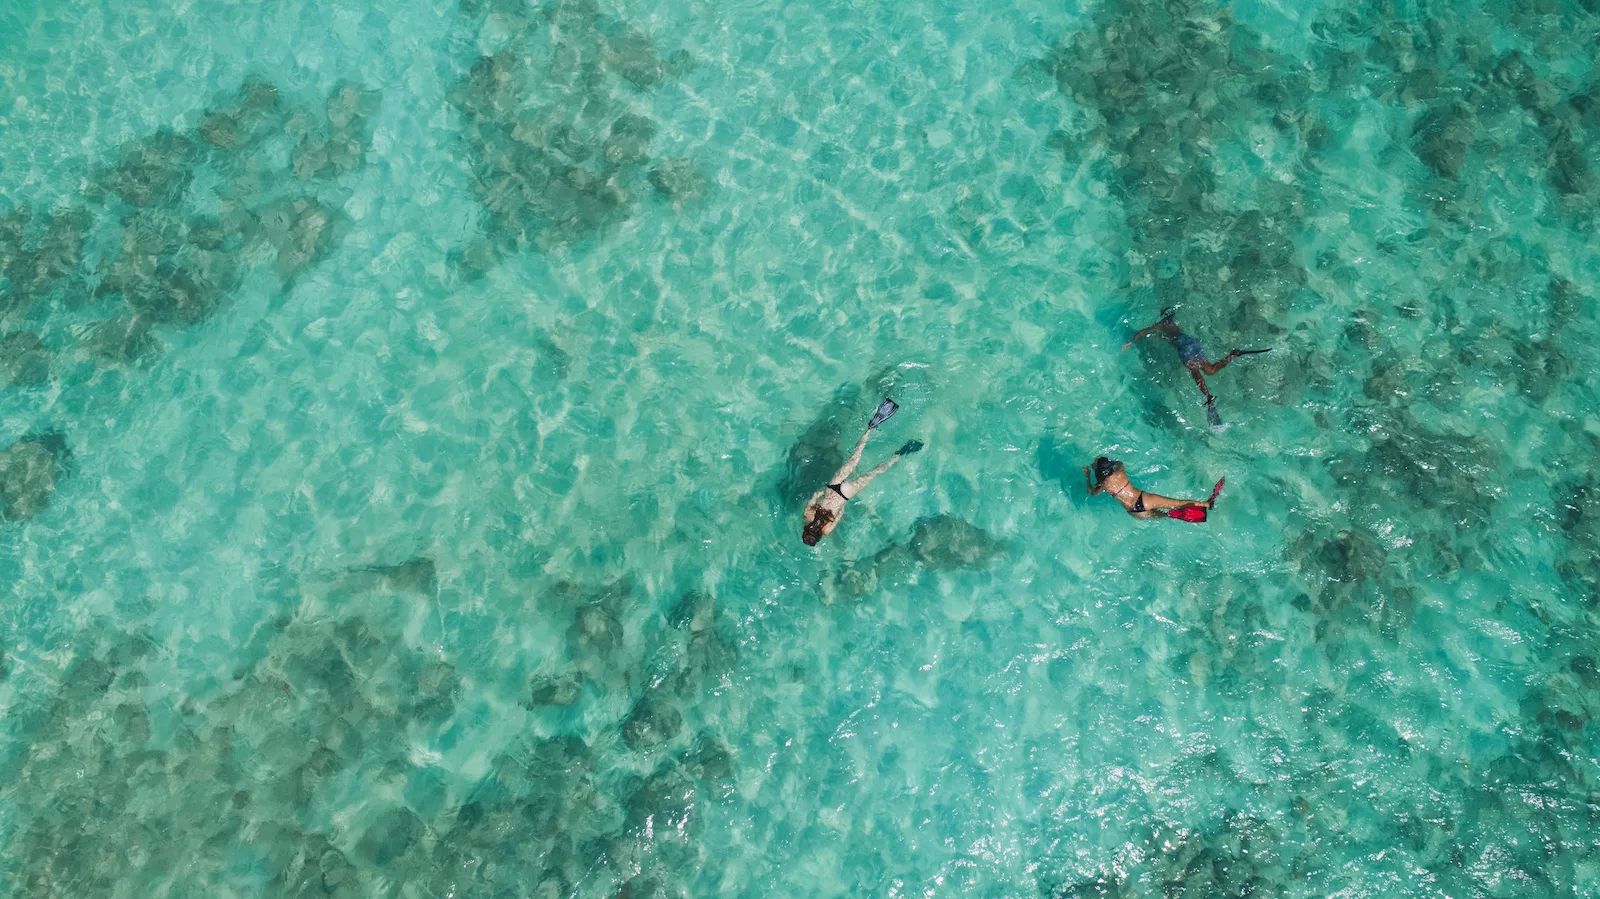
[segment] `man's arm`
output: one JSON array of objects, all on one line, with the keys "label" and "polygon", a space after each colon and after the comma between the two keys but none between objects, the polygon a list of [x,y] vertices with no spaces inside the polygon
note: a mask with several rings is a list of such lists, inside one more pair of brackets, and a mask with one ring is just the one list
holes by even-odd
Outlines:
[{"label": "man's arm", "polygon": [[1158,322],[1136,332],[1129,341],[1122,346],[1123,350],[1132,348],[1135,342],[1160,328],[1164,322]]},{"label": "man's arm", "polygon": [[1129,342],[1123,345],[1122,349],[1126,350],[1132,347],[1134,342],[1153,333],[1161,333],[1170,339],[1182,333],[1174,323],[1170,308],[1159,321],[1136,332]]}]

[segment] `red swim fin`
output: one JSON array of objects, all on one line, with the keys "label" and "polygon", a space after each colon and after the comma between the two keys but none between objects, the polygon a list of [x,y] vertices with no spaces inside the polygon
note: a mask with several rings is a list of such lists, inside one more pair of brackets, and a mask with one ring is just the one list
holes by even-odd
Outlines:
[{"label": "red swim fin", "polygon": [[1219,480],[1214,487],[1207,504],[1190,504],[1167,511],[1167,517],[1188,522],[1202,522],[1207,521],[1209,505],[1214,503],[1224,486],[1225,478]]},{"label": "red swim fin", "polygon": [[1167,511],[1167,517],[1188,522],[1203,522],[1207,520],[1207,507],[1200,505],[1188,505]]}]

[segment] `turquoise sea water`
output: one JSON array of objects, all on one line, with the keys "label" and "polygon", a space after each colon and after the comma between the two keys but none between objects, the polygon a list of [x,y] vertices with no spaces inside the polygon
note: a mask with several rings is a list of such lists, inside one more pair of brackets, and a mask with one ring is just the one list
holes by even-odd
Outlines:
[{"label": "turquoise sea water", "polygon": [[[0,354],[0,883],[14,896],[1373,896],[1600,896],[1600,425],[1596,381],[1600,184],[1600,9],[1592,1],[1420,4],[834,2],[26,3],[0,2]],[[886,393],[904,407],[866,451],[869,467],[913,436],[928,446],[881,478],[816,550],[799,543],[800,513]],[[1138,522],[1084,491],[1079,468],[1100,453],[1123,459],[1141,487],[1183,497],[1229,479],[1210,523]],[[1167,304],[1212,349],[1273,345],[1210,379],[1230,429],[1212,434],[1188,377],[1159,342],[1118,347]]]}]

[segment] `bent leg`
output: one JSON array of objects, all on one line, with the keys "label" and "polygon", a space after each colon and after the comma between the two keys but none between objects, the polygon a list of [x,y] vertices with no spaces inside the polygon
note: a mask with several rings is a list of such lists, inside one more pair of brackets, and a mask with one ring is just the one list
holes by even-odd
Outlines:
[{"label": "bent leg", "polygon": [[[1214,401],[1214,397],[1210,392],[1202,374],[1203,365],[1199,364],[1194,364],[1189,366],[1189,370],[1195,381],[1198,387],[1208,402]],[[1206,371],[1207,374],[1215,373],[1212,371]]]},{"label": "bent leg", "polygon": [[1220,371],[1244,353],[1236,348],[1221,360],[1215,363],[1207,362],[1200,363],[1205,375],[1213,375]]},{"label": "bent leg", "polygon": [[850,481],[842,488],[847,495],[852,497],[859,494],[871,481],[888,470],[900,459],[900,455],[895,455],[867,474],[859,478]]},{"label": "bent leg", "polygon": [[1207,363],[1206,374],[1213,374],[1221,369],[1240,356],[1260,354],[1266,353],[1272,351],[1271,347],[1260,349],[1253,349],[1249,350],[1241,349],[1234,349],[1221,361],[1213,365]]}]

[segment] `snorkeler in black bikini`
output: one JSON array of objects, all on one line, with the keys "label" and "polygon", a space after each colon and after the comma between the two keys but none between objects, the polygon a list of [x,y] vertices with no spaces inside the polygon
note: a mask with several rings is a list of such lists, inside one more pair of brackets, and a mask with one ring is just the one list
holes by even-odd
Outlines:
[{"label": "snorkeler in black bikini", "polygon": [[893,415],[899,407],[887,397],[878,408],[858,442],[852,455],[830,480],[828,485],[809,500],[804,513],[805,523],[802,538],[806,545],[813,546],[825,535],[832,533],[842,516],[846,502],[854,497],[875,478],[888,470],[901,457],[922,450],[923,444],[916,440],[909,441],[888,460],[864,476],[851,480],[847,480],[860,461],[866,444],[873,430]]},{"label": "snorkeler in black bikini", "polygon": [[1270,352],[1271,348],[1247,350],[1234,349],[1219,362],[1214,363],[1207,361],[1205,347],[1198,339],[1183,332],[1175,322],[1175,307],[1168,307],[1162,311],[1162,317],[1158,322],[1140,330],[1123,346],[1124,350],[1131,348],[1136,341],[1149,334],[1158,334],[1166,338],[1178,352],[1180,359],[1188,369],[1204,397],[1208,420],[1212,428],[1221,429],[1223,424],[1215,408],[1215,398],[1209,390],[1204,376],[1214,375],[1240,356]]},{"label": "snorkeler in black bikini", "polygon": [[1123,463],[1101,456],[1094,461],[1092,476],[1089,466],[1083,469],[1089,494],[1093,496],[1106,492],[1114,496],[1133,517],[1145,519],[1164,517],[1191,522],[1205,522],[1223,487],[1226,479],[1219,479],[1208,499],[1203,501],[1175,499],[1144,491],[1134,486],[1127,476]]}]

